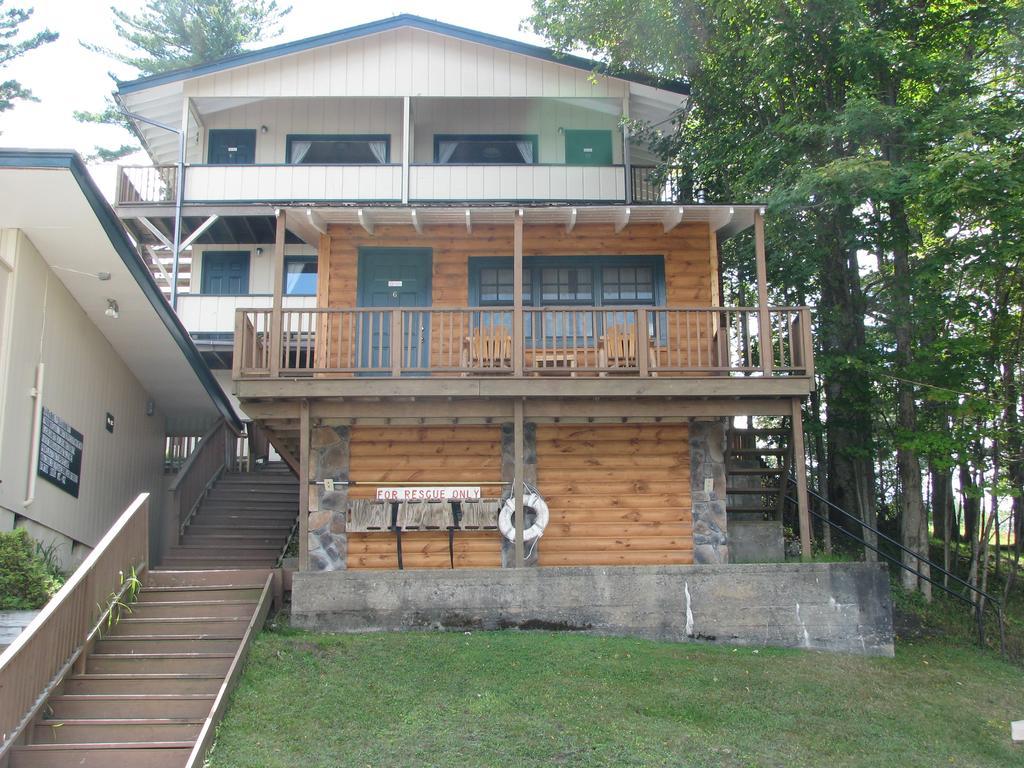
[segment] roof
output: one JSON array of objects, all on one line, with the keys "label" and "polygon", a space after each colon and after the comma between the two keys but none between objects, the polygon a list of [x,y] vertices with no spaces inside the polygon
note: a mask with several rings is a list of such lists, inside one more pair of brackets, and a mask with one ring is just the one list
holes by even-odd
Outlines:
[{"label": "roof", "polygon": [[[150,395],[159,403],[168,420],[168,431],[172,434],[204,429],[213,419],[224,418],[238,430],[242,427],[229,399],[215,379],[180,320],[167,303],[153,277],[114,212],[98,190],[78,153],[68,150],[0,149],[0,226],[23,230],[47,261],[58,255],[64,268],[58,276]],[[112,273],[110,282],[71,280],[69,270]],[[114,294],[122,316],[117,322],[102,322],[106,306],[105,297]]]},{"label": "roof", "polygon": [[351,27],[320,35],[220,59],[216,61],[117,83],[118,91],[123,94],[218,72],[365,36],[407,27],[426,31],[497,48],[587,71],[595,71],[604,75],[684,95],[690,92],[689,83],[681,80],[665,80],[641,73],[609,70],[604,63],[573,55],[559,53],[550,49],[505,38],[410,14],[401,14],[390,18]]}]

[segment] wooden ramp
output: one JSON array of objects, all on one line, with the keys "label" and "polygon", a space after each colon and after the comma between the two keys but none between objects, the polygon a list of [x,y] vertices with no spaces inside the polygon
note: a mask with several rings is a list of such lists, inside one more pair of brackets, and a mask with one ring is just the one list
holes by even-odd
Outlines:
[{"label": "wooden ramp", "polygon": [[137,602],[98,640],[42,708],[42,714],[26,733],[27,744],[13,748],[9,768],[62,768],[66,766],[118,766],[146,768],[179,768],[201,766],[244,660],[251,638],[262,627],[271,603],[273,574],[269,569],[197,570],[158,570],[147,573]]}]

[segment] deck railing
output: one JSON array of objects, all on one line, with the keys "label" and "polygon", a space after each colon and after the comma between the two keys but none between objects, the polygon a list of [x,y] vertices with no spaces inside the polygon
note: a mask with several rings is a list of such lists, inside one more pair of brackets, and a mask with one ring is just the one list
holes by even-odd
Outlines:
[{"label": "deck railing", "polygon": [[116,203],[120,205],[170,204],[174,203],[177,186],[177,165],[159,165],[157,166],[119,166],[117,170],[116,195]]},{"label": "deck railing", "polygon": [[0,657],[0,763],[4,762],[4,755],[35,716],[48,696],[82,656],[83,652],[109,608],[115,595],[119,595],[132,569],[141,574],[147,563],[148,546],[149,494],[139,496],[118,519],[81,565],[32,622]]},{"label": "deck railing", "polygon": [[512,308],[282,309],[279,330],[274,327],[272,310],[243,308],[236,313],[234,378],[362,375],[376,377],[411,375],[512,375],[520,364],[525,375],[740,376],[813,376],[808,308],[769,307],[763,329],[759,308],[575,307],[524,308],[521,339],[513,338],[514,314]]},{"label": "deck railing", "polygon": [[172,500],[171,508],[164,516],[166,524],[162,529],[165,546],[176,544],[179,534],[197,508],[202,499],[223,471],[235,467],[238,442],[236,433],[226,421],[221,420],[208,430],[182,466],[169,488]]}]

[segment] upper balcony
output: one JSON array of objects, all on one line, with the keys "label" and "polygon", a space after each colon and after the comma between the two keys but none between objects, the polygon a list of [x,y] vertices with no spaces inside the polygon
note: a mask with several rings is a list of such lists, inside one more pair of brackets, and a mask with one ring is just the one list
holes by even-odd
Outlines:
[{"label": "upper balcony", "polygon": [[686,176],[682,169],[658,173],[654,156],[624,130],[625,107],[621,99],[503,98],[408,98],[280,99],[255,100],[189,100],[189,124],[184,163],[175,155],[155,155],[162,164],[120,168],[115,202],[119,207],[148,210],[175,205],[180,180],[183,204],[213,207],[310,204],[548,203],[639,204],[678,202]]}]

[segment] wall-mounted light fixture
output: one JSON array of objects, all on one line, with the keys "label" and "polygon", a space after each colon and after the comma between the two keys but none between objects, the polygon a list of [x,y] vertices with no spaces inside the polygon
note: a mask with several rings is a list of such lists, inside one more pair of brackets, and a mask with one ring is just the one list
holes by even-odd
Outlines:
[{"label": "wall-mounted light fixture", "polygon": [[96,272],[87,272],[80,270],[54,264],[53,269],[94,278],[103,281],[109,281],[111,278],[111,273],[106,271]]},{"label": "wall-mounted light fixture", "polygon": [[152,399],[148,399],[146,402],[145,412],[147,416],[153,416],[155,412],[155,403]]},{"label": "wall-mounted light fixture", "polygon": [[119,307],[117,302],[115,299],[107,298],[107,307],[105,311],[105,315],[110,318],[115,319],[119,319]]},{"label": "wall-mounted light fixture", "polygon": [[261,256],[263,254],[264,250],[262,247],[258,247],[255,249],[255,253],[257,257]]},{"label": "wall-mounted light fixture", "polygon": [[261,125],[259,130],[261,134],[265,134],[264,135],[268,133],[269,129],[267,125]]}]

